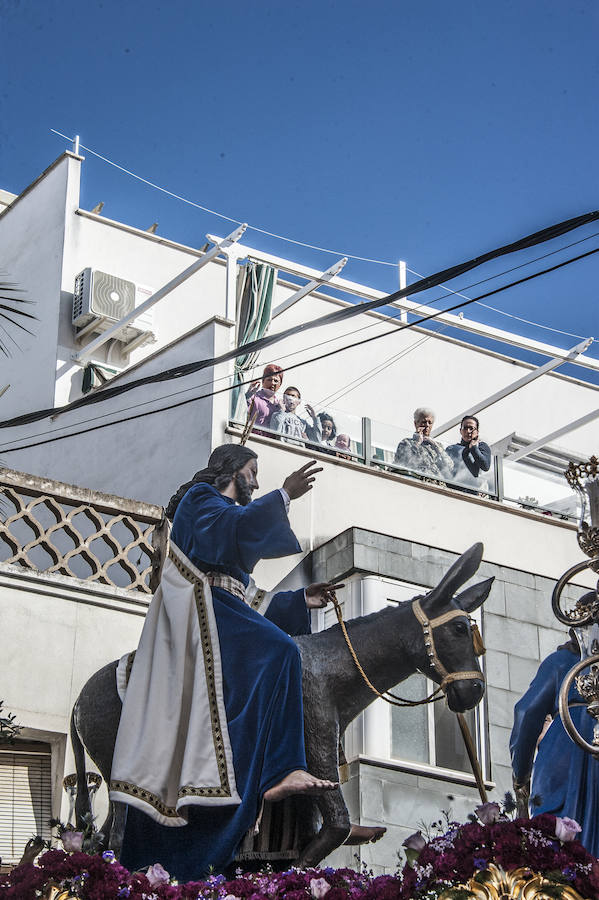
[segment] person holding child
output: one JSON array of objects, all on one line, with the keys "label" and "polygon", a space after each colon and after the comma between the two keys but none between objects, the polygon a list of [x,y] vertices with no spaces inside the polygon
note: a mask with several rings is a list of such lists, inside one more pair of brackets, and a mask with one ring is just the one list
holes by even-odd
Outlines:
[{"label": "person holding child", "polygon": [[248,411],[250,416],[256,415],[255,426],[266,428],[270,427],[271,419],[274,413],[283,409],[283,403],[277,396],[276,392],[281,387],[283,379],[283,370],[278,364],[269,364],[264,369],[261,382],[257,380],[251,383],[246,394],[246,398],[248,405]]}]

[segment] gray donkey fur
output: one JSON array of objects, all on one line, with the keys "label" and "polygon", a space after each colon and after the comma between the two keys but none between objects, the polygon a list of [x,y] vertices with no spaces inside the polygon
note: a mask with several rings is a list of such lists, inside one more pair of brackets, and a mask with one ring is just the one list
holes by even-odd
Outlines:
[{"label": "gray donkey fur", "polygon": [[[295,638],[301,654],[303,669],[304,729],[308,771],[321,778],[338,781],[338,741],[351,721],[375,699],[352,660],[338,624],[322,632]],[[423,632],[408,602],[347,622],[347,629],[358,658],[372,683],[381,691],[389,690],[418,670],[439,683],[442,678],[431,668],[424,644]],[[456,592],[476,573],[482,559],[483,547],[479,542],[465,552],[452,566],[441,582],[420,601],[425,614],[432,619],[452,609],[463,609],[465,613],[434,629],[434,640],[439,658],[449,672],[480,671],[473,645],[468,615],[486,600],[493,582],[492,578],[469,587],[456,596]],[[74,706],[71,721],[71,734],[78,776],[77,817],[90,810],[86,783],[84,746],[108,784],[110,777],[114,747],[121,711],[121,703],[116,690],[116,660],[100,670],[88,680]],[[349,815],[340,788],[301,802],[320,812],[323,825],[307,834],[296,866],[314,866],[345,841],[350,829]],[[446,695],[449,708],[458,713],[478,705],[484,693],[484,678],[481,672],[480,679],[458,680],[448,685]],[[126,806],[113,804],[103,830],[110,835],[109,844],[116,852],[120,851],[124,829]],[[307,819],[314,823],[318,817],[313,815]]]}]

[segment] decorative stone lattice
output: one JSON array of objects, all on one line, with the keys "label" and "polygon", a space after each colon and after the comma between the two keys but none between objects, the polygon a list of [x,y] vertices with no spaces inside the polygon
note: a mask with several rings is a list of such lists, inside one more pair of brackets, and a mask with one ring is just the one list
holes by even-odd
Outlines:
[{"label": "decorative stone lattice", "polygon": [[149,594],[153,590],[152,577],[160,567],[163,548],[162,508],[8,470],[1,470],[0,475],[0,561],[40,572],[53,573]]}]

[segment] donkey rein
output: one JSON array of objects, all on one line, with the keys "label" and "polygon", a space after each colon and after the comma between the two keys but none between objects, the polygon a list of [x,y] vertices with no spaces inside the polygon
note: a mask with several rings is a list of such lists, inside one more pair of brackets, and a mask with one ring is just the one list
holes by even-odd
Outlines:
[{"label": "donkey rein", "polygon": [[442,696],[437,696],[443,689],[443,684],[441,684],[429,695],[423,699],[415,701],[408,700],[400,697],[388,691],[384,692],[380,692],[371,682],[358,659],[348,634],[339,603],[335,595],[332,599],[338,622],[341,628],[346,644],[354,662],[364,681],[373,693],[391,705],[402,707],[413,707],[430,703],[442,699]]}]

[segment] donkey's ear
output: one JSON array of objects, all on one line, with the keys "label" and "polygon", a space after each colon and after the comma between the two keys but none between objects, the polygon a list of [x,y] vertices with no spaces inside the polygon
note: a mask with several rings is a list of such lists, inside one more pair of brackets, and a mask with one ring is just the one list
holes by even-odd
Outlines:
[{"label": "donkey's ear", "polygon": [[483,543],[476,543],[466,551],[456,560],[437,586],[432,589],[426,597],[430,608],[441,607],[448,603],[455,594],[476,572],[481,562],[483,554]]},{"label": "donkey's ear", "polygon": [[466,612],[471,613],[478,608],[484,603],[488,596],[494,581],[494,576],[490,578],[469,587],[455,597],[455,600]]}]

